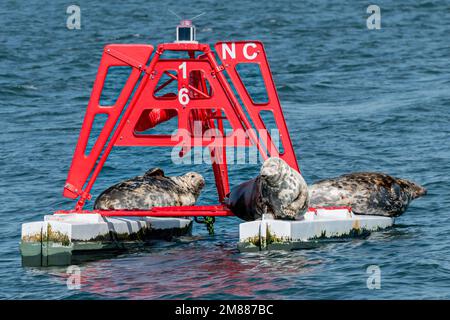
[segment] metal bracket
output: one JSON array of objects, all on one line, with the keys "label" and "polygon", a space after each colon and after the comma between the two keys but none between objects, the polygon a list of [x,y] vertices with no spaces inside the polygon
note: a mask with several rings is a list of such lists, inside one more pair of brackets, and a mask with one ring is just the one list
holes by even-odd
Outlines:
[{"label": "metal bracket", "polygon": [[85,199],[90,200],[92,199],[92,195],[82,190],[81,191],[71,184],[70,183],[66,183],[64,187],[66,189],[73,193],[74,193],[78,196],[80,196]]},{"label": "metal bracket", "polygon": [[219,65],[221,66],[218,66],[214,69],[211,71],[212,76],[213,75],[214,75],[218,73],[222,72],[226,69],[225,68],[223,65]]},{"label": "metal bracket", "polygon": [[105,50],[105,53],[110,55],[115,58],[129,65],[134,68],[138,69],[145,72],[146,73],[148,73],[145,64],[144,65],[138,61],[116,50],[109,48]]}]

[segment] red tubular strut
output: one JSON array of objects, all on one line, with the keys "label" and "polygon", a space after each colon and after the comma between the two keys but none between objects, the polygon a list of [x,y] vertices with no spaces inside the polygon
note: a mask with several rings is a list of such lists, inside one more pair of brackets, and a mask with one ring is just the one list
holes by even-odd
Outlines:
[{"label": "red tubular strut", "polygon": [[54,212],[57,214],[74,214],[72,213],[80,214],[97,213],[103,216],[119,216],[142,217],[148,216],[161,217],[168,217],[203,216],[233,216],[233,214],[226,206],[220,205],[214,206],[191,206],[169,207],[156,207],[150,210],[94,210],[90,211],[86,210],[62,210]]}]

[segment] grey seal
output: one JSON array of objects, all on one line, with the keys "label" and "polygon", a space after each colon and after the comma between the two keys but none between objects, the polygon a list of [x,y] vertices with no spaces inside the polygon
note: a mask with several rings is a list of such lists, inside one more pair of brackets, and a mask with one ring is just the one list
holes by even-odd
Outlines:
[{"label": "grey seal", "polygon": [[357,172],[355,173],[345,174],[338,177],[321,180],[309,186],[310,206],[315,207],[340,206],[350,206],[355,214],[368,215],[374,215],[396,217],[404,213],[408,207],[411,201],[426,194],[427,190],[423,187],[413,182],[403,179],[393,177],[384,173],[370,172]]},{"label": "grey seal", "polygon": [[155,206],[185,206],[194,205],[201,191],[205,184],[205,180],[199,173],[191,172],[181,176],[169,177],[165,176],[163,170],[159,168],[152,168],[146,172],[143,176],[138,176],[121,182],[110,187],[101,193],[96,200],[94,205],[94,209],[99,210],[148,210]]},{"label": "grey seal", "polygon": [[289,166],[286,162],[279,158],[271,157],[266,160],[261,167],[260,174],[255,178],[245,182],[232,189],[228,196],[227,204],[233,213],[240,218],[244,220],[251,221],[261,218],[263,214],[271,214],[277,219],[285,219],[292,220],[301,218],[308,208],[308,188],[306,183],[300,173]]}]

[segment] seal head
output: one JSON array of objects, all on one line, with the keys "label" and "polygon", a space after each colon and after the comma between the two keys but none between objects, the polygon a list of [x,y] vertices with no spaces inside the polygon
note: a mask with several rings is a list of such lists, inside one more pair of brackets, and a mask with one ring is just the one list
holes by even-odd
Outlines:
[{"label": "seal head", "polygon": [[172,179],[177,182],[177,184],[188,192],[191,192],[196,195],[196,199],[199,196],[201,191],[205,185],[205,181],[203,177],[203,176],[196,172],[190,172],[178,177],[173,177]]},{"label": "seal head", "polygon": [[242,219],[249,221],[255,220],[261,218],[263,214],[271,214],[277,219],[301,219],[308,207],[308,201],[309,197],[306,183],[300,173],[293,169],[285,162],[279,158],[271,157],[264,162],[257,177],[241,184],[231,190],[228,203],[233,213]]},{"label": "seal head", "polygon": [[279,186],[282,178],[285,174],[286,169],[285,162],[279,158],[270,158],[264,162],[262,166],[260,171],[260,175],[262,180],[269,185],[274,187]]}]

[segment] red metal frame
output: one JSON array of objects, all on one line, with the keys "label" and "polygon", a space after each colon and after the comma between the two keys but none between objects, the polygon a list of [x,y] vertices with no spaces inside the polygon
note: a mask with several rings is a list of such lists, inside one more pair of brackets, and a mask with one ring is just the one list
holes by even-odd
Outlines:
[{"label": "red metal frame", "polygon": [[[290,166],[299,171],[298,165],[262,43],[258,42],[240,42],[220,42],[215,45],[216,52],[230,52],[229,47],[234,49],[230,56],[218,54],[223,64],[219,65],[209,45],[194,43],[176,43],[160,44],[149,63],[153,50],[152,45],[126,45],[114,44],[106,46],[101,61],[64,189],[63,196],[73,199],[79,198],[74,210],[59,211],[56,213],[98,213],[104,216],[228,216],[233,214],[224,204],[224,199],[229,190],[228,171],[226,159],[226,147],[247,146],[256,146],[264,160],[269,156],[278,156],[285,160]],[[84,203],[91,198],[90,191],[111,151],[114,146],[179,146],[184,143],[180,157],[193,146],[209,146],[220,206],[161,207],[145,210],[83,211]],[[251,99],[235,68],[238,63],[258,63],[266,87],[269,102],[263,105],[255,104]],[[128,66],[133,69],[117,100],[113,106],[101,106],[99,102],[108,70],[112,66]],[[176,114],[178,118],[178,132],[175,136],[140,134],[136,128],[137,123],[146,125],[146,116],[155,110],[162,113],[162,119],[167,120]],[[285,152],[280,153],[273,143],[269,134],[266,139],[256,133],[267,129],[260,115],[261,110],[272,110]],[[232,135],[224,137],[222,144],[210,144],[215,137],[202,135],[209,129],[217,129],[220,135],[224,135],[223,119],[227,119],[235,132],[240,130],[245,133],[245,139],[241,141]],[[95,116],[99,114],[106,114],[108,118],[89,154],[85,154]],[[159,97],[154,94],[175,80],[178,81],[178,96],[171,95]],[[185,51],[189,56],[185,59],[160,59],[164,51]],[[243,107],[239,102],[223,72],[225,69],[242,101]],[[199,121],[201,128],[200,137],[194,134],[194,121]],[[169,80],[162,84],[158,85],[163,74],[169,76]],[[181,96],[182,89],[188,95],[188,102],[184,103]],[[158,124],[149,122],[147,128]],[[131,96],[136,84],[135,94]],[[186,132],[188,137],[186,144]]]},{"label": "red metal frame", "polygon": [[57,214],[80,213],[97,213],[103,216],[128,216],[141,217],[145,216],[164,217],[168,216],[173,217],[200,216],[233,216],[233,213],[226,207],[222,205],[212,205],[210,206],[188,206],[166,207],[156,207],[149,210],[91,210],[93,211],[85,210],[62,210],[54,212]]}]

